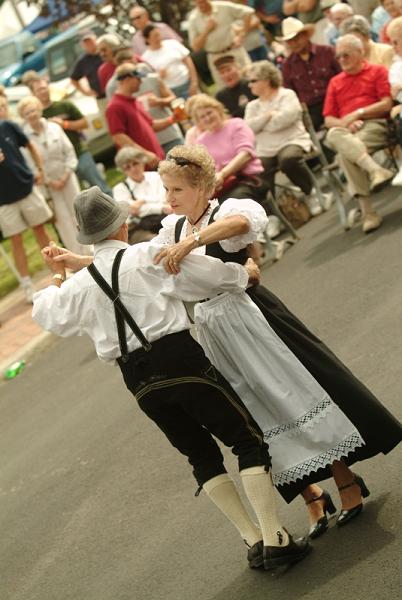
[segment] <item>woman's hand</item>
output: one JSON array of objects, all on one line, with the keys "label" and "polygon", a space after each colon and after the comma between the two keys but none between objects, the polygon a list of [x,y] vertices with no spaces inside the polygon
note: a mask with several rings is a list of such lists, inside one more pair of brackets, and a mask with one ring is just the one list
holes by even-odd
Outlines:
[{"label": "woman's hand", "polygon": [[225,176],[221,173],[223,172],[217,172],[215,178],[215,190],[218,191],[222,188],[225,180]]},{"label": "woman's hand", "polygon": [[164,247],[156,256],[154,259],[154,264],[159,264],[162,262],[165,269],[169,274],[178,274],[180,271],[179,264],[191,251],[194,247],[194,241],[189,237],[171,246]]},{"label": "woman's hand", "polygon": [[249,284],[251,285],[255,285],[259,283],[261,274],[258,266],[251,257],[246,262],[244,266],[246,269],[248,273],[249,277]]},{"label": "woman's hand", "polygon": [[200,91],[197,80],[190,82],[189,91],[189,95],[192,96],[198,94]]}]

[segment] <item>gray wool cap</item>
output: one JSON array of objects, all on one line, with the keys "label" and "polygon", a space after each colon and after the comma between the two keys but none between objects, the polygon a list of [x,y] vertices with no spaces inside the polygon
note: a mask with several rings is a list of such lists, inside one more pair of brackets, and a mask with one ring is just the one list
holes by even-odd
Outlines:
[{"label": "gray wool cap", "polygon": [[83,244],[93,244],[104,240],[112,233],[125,223],[129,213],[129,207],[128,203],[122,202],[118,202],[108,195],[102,192],[98,186],[94,186],[79,193],[75,199],[74,204],[74,208],[78,226],[77,241]]}]

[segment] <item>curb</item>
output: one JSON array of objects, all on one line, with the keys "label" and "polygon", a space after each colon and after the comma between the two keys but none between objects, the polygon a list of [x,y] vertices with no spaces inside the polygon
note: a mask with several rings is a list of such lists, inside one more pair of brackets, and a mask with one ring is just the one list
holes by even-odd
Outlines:
[{"label": "curb", "polygon": [[52,339],[56,339],[55,335],[47,331],[43,331],[38,335],[22,347],[15,353],[5,360],[0,363],[0,380],[7,381],[4,377],[4,373],[9,366],[15,362],[23,360],[26,364],[35,352],[45,347],[51,343]]}]

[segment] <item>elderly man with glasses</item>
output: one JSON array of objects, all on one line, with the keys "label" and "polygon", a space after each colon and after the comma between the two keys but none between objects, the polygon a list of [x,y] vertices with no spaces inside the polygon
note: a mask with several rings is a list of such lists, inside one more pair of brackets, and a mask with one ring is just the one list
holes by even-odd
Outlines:
[{"label": "elderly man with glasses", "polygon": [[364,50],[362,41],[350,33],[338,39],[336,46],[336,52],[343,71],[333,78],[329,83],[323,111],[326,125],[329,129],[325,144],[338,153],[338,159],[347,179],[350,192],[357,197],[363,216],[363,232],[367,233],[376,229],[381,225],[382,218],[374,211],[369,194],[379,191],[393,178],[393,172],[383,168],[369,155],[386,145],[388,133],[387,118],[392,107],[392,101],[387,69],[383,66],[367,63],[364,58]]}]

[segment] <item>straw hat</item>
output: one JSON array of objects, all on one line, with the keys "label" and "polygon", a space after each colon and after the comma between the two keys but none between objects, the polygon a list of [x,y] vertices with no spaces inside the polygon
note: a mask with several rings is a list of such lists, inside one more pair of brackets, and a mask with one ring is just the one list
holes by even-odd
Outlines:
[{"label": "straw hat", "polygon": [[314,31],[314,25],[309,23],[305,24],[297,18],[292,17],[288,17],[282,21],[282,36],[277,38],[278,41],[287,41],[292,39],[302,32],[305,31],[311,35]]}]

